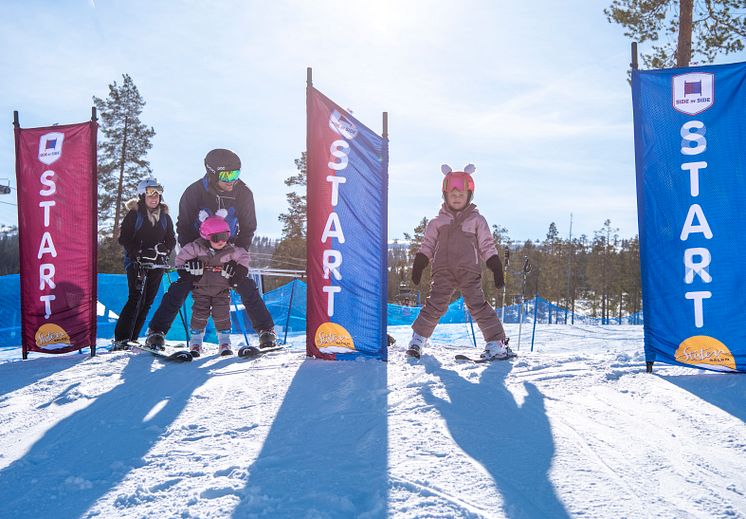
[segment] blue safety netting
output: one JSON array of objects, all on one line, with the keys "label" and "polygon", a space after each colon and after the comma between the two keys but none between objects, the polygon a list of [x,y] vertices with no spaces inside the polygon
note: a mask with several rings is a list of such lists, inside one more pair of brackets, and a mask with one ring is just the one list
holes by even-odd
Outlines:
[{"label": "blue safety netting", "polygon": [[[496,309],[497,315],[503,317],[505,323],[531,322],[563,324],[567,323],[599,325],[606,324],[643,324],[642,313],[604,320],[568,311],[540,297],[526,300],[523,305],[516,304]],[[306,284],[299,280],[294,280],[262,296],[275,323],[278,336],[282,339],[285,333],[304,332],[306,325]],[[119,313],[127,298],[128,290],[126,276],[122,274],[98,274],[98,305],[97,334],[98,338],[112,338]],[[18,274],[0,276],[0,347],[18,346],[21,342],[20,278]],[[388,325],[411,325],[419,314],[420,307],[416,307],[388,304]],[[233,334],[254,334],[238,294],[232,293],[232,312]],[[448,311],[439,322],[443,323],[471,323],[471,317],[461,297],[449,305]],[[184,323],[189,324],[191,303],[191,295],[183,307],[181,316],[177,317],[167,336],[168,340],[185,340],[186,336]],[[148,323],[168,287],[170,280],[168,276],[164,276],[159,292],[145,322]],[[206,342],[216,342],[216,333],[210,320],[205,337]]]}]

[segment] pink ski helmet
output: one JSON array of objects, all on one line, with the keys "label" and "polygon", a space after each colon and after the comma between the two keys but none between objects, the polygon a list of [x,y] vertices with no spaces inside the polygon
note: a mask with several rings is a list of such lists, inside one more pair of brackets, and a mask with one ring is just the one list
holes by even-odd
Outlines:
[{"label": "pink ski helmet", "polygon": [[[199,228],[200,236],[204,239],[209,241],[213,238],[222,238],[226,241],[230,236],[230,229],[228,224],[224,218],[220,216],[214,215],[215,216],[210,216],[203,220]],[[218,241],[222,241],[219,239],[215,240]]]},{"label": "pink ski helmet", "polygon": [[467,191],[473,193],[475,189],[475,184],[471,175],[476,169],[473,164],[468,164],[463,171],[453,171],[449,165],[443,164],[440,169],[445,176],[442,185],[442,192],[445,193],[449,192],[454,189],[458,189],[462,191]]}]

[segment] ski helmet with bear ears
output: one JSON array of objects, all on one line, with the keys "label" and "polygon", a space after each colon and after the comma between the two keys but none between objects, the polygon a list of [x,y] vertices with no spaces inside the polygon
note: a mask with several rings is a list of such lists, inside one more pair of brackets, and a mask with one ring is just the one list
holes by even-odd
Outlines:
[{"label": "ski helmet with bear ears", "polygon": [[462,171],[453,171],[449,165],[445,164],[441,165],[441,170],[444,175],[442,186],[443,195],[445,200],[446,193],[454,189],[458,189],[469,193],[468,202],[471,202],[475,189],[475,184],[471,175],[476,171],[475,165],[470,163],[466,165]]},{"label": "ski helmet with bear ears", "polygon": [[227,233],[230,237],[230,228],[225,219],[227,212],[225,209],[220,209],[214,214],[216,215],[209,216],[207,212],[203,210],[199,212],[199,218],[201,222],[199,230],[201,238],[209,241],[211,235],[222,233]]}]

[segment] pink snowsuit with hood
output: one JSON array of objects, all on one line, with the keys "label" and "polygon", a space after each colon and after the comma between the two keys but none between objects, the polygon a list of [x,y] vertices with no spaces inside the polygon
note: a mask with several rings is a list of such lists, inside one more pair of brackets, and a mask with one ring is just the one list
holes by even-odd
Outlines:
[{"label": "pink snowsuit with hood", "polygon": [[486,300],[481,285],[481,269],[480,258],[485,261],[498,253],[486,219],[478,211],[474,204],[470,204],[462,210],[457,212],[450,209],[444,202],[438,215],[428,223],[422,244],[419,251],[429,259],[432,266],[431,292],[412,326],[414,332],[424,337],[430,337],[439,320],[447,310],[454,290],[461,290],[465,303],[478,325],[486,341],[502,341],[505,337],[504,329],[495,311]]},{"label": "pink snowsuit with hood", "polygon": [[175,265],[179,267],[184,265],[189,259],[201,259],[205,267],[204,273],[194,285],[192,293],[193,299],[192,314],[190,326],[193,330],[204,330],[211,313],[217,331],[231,329],[230,310],[230,283],[219,271],[212,271],[212,267],[221,267],[226,263],[232,260],[248,269],[250,256],[244,248],[227,243],[224,248],[219,250],[213,249],[207,241],[202,238],[198,238],[184,246],[179,252],[175,260]]}]

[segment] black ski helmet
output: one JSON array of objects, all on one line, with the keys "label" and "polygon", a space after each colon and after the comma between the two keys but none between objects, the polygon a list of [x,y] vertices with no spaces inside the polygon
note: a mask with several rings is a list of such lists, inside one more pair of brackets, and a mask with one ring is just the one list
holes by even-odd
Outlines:
[{"label": "black ski helmet", "polygon": [[215,176],[222,171],[227,171],[240,170],[241,166],[240,158],[232,151],[225,149],[213,149],[205,157],[204,162],[207,172]]}]

